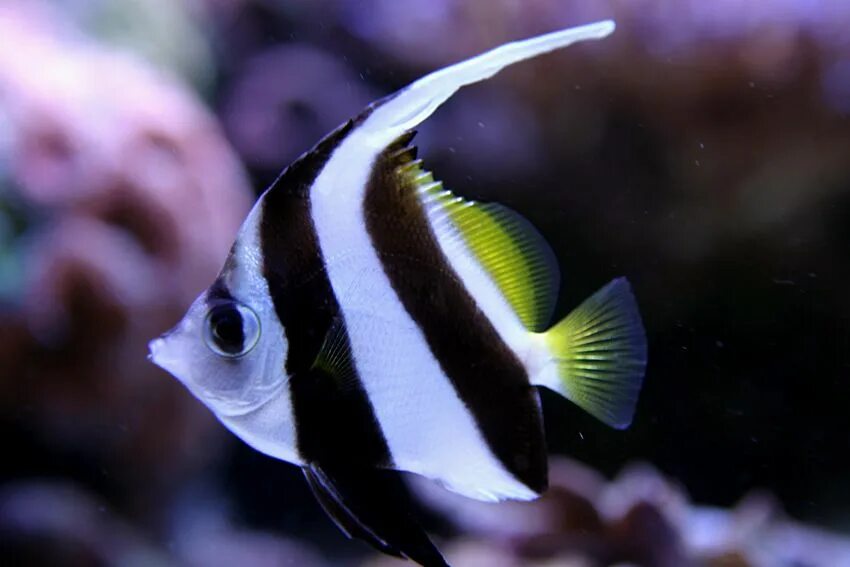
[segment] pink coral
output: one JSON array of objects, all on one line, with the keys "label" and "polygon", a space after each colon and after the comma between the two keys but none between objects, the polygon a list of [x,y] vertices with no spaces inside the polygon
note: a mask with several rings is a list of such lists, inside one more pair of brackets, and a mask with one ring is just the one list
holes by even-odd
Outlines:
[{"label": "pink coral", "polygon": [[145,360],[147,340],[174,324],[189,301],[207,285],[220,266],[251,201],[251,189],[239,161],[223,137],[214,118],[184,85],[136,58],[104,48],[71,29],[42,4],[34,2],[6,2],[0,5],[0,38],[16,48],[0,50],[0,106],[10,119],[10,179],[29,218],[36,219],[25,236],[24,278],[26,285],[17,309],[0,320],[0,334],[15,337],[15,349],[1,351],[3,403],[28,404],[47,437],[63,437],[79,450],[110,454],[110,446],[131,472],[151,482],[208,454],[210,445],[201,443],[205,436],[220,434],[203,410]]}]

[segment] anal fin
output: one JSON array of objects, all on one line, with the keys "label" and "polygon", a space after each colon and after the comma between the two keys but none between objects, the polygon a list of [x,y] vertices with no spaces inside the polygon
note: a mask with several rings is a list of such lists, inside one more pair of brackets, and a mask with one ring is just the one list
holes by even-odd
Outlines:
[{"label": "anal fin", "polygon": [[321,465],[314,463],[303,467],[308,483],[323,509],[346,535],[364,540],[378,550],[389,555],[410,559],[426,567],[448,567],[447,563],[421,527],[413,517],[406,488],[396,472],[361,467]]}]

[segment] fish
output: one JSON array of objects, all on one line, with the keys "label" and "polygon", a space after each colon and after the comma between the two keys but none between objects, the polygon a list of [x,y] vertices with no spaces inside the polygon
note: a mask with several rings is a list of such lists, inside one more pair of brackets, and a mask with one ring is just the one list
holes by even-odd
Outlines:
[{"label": "fish", "polygon": [[227,428],[260,453],[300,466],[319,504],[347,536],[362,539],[380,551],[428,566],[448,564],[412,513],[402,474],[411,473],[431,479],[453,492],[481,501],[532,500],[547,490],[547,453],[538,387],[551,389],[613,428],[628,428],[633,418],[646,367],[647,341],[636,301],[627,278],[615,278],[551,327],[561,277],[555,254],[529,221],[498,203],[473,201],[447,190],[422,163],[412,142],[416,128],[462,87],[485,80],[507,66],[581,41],[602,39],[614,31],[614,21],[606,20],[509,43],[432,73],[375,102],[334,130],[282,171],[249,212],[215,281],[197,297],[177,326],[149,344],[149,359],[178,379]]}]

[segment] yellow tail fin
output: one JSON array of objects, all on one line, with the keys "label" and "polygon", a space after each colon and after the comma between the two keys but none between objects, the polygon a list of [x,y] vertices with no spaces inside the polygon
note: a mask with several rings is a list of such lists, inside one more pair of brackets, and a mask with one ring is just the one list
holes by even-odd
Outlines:
[{"label": "yellow tail fin", "polygon": [[600,420],[613,427],[623,429],[631,424],[646,365],[647,355],[646,337],[636,302],[628,282],[624,277],[612,281],[586,300],[563,320],[542,335],[554,360],[557,376],[540,383],[563,395]]}]

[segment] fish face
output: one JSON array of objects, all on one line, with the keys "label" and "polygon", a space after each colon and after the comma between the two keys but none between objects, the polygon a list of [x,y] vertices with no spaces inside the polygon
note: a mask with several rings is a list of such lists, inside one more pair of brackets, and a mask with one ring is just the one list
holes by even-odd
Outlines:
[{"label": "fish face", "polygon": [[173,375],[219,417],[241,416],[256,410],[275,396],[286,382],[283,362],[287,348],[283,337],[267,331],[273,327],[268,318],[268,306],[262,301],[236,298],[229,293],[222,293],[220,286],[215,285],[198,297],[178,325],[149,344],[149,359]]}]

